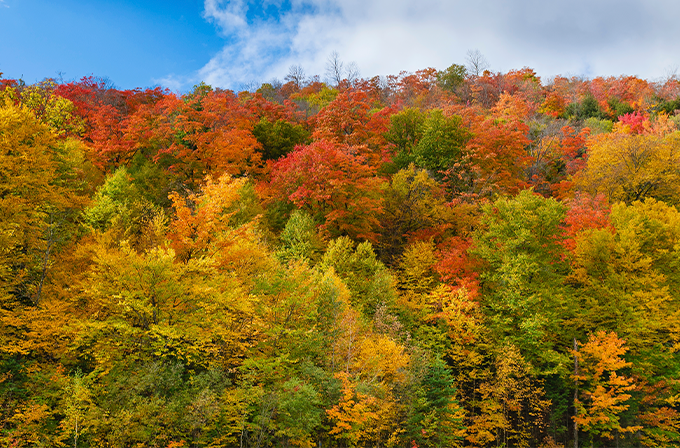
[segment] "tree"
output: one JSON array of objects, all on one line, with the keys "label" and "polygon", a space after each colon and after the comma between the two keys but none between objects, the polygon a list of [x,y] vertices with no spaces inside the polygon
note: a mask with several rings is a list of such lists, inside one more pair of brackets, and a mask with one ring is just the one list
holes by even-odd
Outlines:
[{"label": "tree", "polygon": [[419,446],[446,447],[456,446],[461,439],[463,412],[455,398],[456,392],[453,375],[444,361],[440,358],[435,358],[427,367],[426,372],[419,385],[416,396],[410,406],[409,418],[407,424],[407,437]]},{"label": "tree", "polygon": [[280,236],[282,245],[276,254],[282,261],[289,261],[295,259],[299,259],[314,262],[318,261],[323,248],[323,244],[317,232],[315,222],[309,214],[300,210],[294,210]]},{"label": "tree", "polygon": [[57,84],[52,80],[46,80],[34,85],[25,87],[19,93],[14,89],[5,89],[1,95],[20,98],[21,104],[30,109],[40,121],[48,125],[58,136],[77,136],[82,134],[85,130],[83,121],[75,113],[75,105],[68,99],[56,94]]},{"label": "tree", "polygon": [[480,77],[483,73],[489,69],[489,63],[479,50],[475,49],[476,50],[468,50],[466,54],[466,66],[467,72],[476,77]]},{"label": "tree", "polygon": [[221,272],[236,273],[244,284],[251,285],[254,280],[254,274],[272,267],[273,257],[266,249],[257,231],[258,204],[251,186],[246,178],[235,178],[225,173],[217,181],[208,176],[200,192],[188,194],[185,198],[175,191],[170,196],[175,213],[175,219],[171,222],[168,237],[178,258],[185,261],[209,257],[216,263]]},{"label": "tree", "polygon": [[539,369],[552,370],[562,362],[555,340],[565,315],[563,308],[567,291],[564,284],[568,266],[561,258],[563,249],[560,243],[561,227],[565,214],[565,206],[553,199],[546,199],[529,190],[525,190],[512,199],[500,198],[493,203],[483,205],[480,229],[474,234],[474,247],[471,252],[487,264],[480,275],[485,307],[493,330],[509,340],[534,361]]},{"label": "tree", "polygon": [[87,432],[91,424],[86,418],[88,407],[92,405],[91,388],[88,378],[83,375],[79,370],[70,378],[65,390],[65,419],[61,421],[61,426],[68,432],[73,435],[73,447],[78,448],[78,440],[83,433]]},{"label": "tree", "polygon": [[362,157],[355,154],[352,147],[343,147],[322,140],[297,149],[273,165],[272,170],[272,187],[298,207],[308,212],[319,222],[323,223],[320,227],[323,232],[333,237],[343,235],[375,241],[377,237],[378,215],[382,210],[382,200],[380,193],[384,182],[375,175],[375,169],[365,163]]},{"label": "tree", "polygon": [[355,61],[345,66],[337,51],[332,51],[328,58],[326,65],[326,77],[330,83],[336,87],[339,87],[346,80],[351,84],[359,77],[359,71]]},{"label": "tree", "polygon": [[615,332],[627,341],[634,354],[658,345],[657,350],[666,343],[667,334],[674,333],[680,324],[680,315],[674,293],[680,278],[676,264],[672,258],[677,252],[676,244],[680,239],[680,216],[675,208],[648,198],[645,202],[636,202],[628,206],[621,203],[613,205],[609,218],[612,224],[603,228],[586,230],[577,237],[569,282],[576,290],[581,310],[575,314],[572,326],[583,331],[593,328]]},{"label": "tree", "polygon": [[677,203],[678,192],[677,188],[679,176],[678,165],[680,154],[677,149],[680,134],[674,133],[664,137],[651,135],[602,134],[593,139],[588,146],[588,158],[587,165],[578,178],[577,185],[589,192],[605,194],[611,202],[619,200],[629,203],[649,197],[663,200],[673,204]]},{"label": "tree", "polygon": [[462,220],[457,218],[456,210],[446,202],[445,189],[423,169],[418,169],[412,164],[393,175],[390,184],[384,192],[384,209],[380,218],[382,231],[380,236],[378,248],[381,258],[389,264],[395,264],[405,245],[415,240],[442,239],[449,236],[454,225]]},{"label": "tree", "polygon": [[600,106],[597,99],[590,93],[583,97],[581,103],[577,102],[571,103],[566,109],[564,113],[567,117],[576,119],[577,120],[585,120],[589,118],[607,118],[605,113]]},{"label": "tree", "polygon": [[132,151],[141,152],[187,183],[192,186],[198,183],[208,174],[218,176],[226,173],[234,175],[259,173],[261,161],[260,144],[252,133],[254,121],[248,110],[231,91],[211,91],[206,93],[191,95],[185,98],[169,95],[157,102],[139,107],[128,119],[125,130],[125,140],[132,143]]},{"label": "tree", "polygon": [[464,157],[459,164],[450,167],[447,173],[447,186],[453,193],[472,198],[490,196],[496,192],[514,194],[526,186],[523,177],[530,160],[525,149],[529,142],[527,138],[529,129],[520,116],[523,102],[505,94],[501,96],[505,101],[499,100],[491,115],[486,115],[473,108],[460,111],[463,121],[471,136],[464,149]]},{"label": "tree", "polygon": [[372,110],[372,103],[366,92],[355,90],[348,90],[338,94],[336,98],[319,112],[314,118],[315,126],[312,136],[314,140],[324,140],[345,145],[354,146],[356,151],[365,157],[367,162],[373,166],[377,166],[386,160],[384,134],[387,129],[389,116],[391,111],[388,107],[378,111]]},{"label": "tree", "polygon": [[46,245],[50,245],[48,217],[53,213],[70,206],[68,193],[59,183],[57,144],[54,134],[48,126],[38,121],[28,108],[15,104],[8,98],[0,99],[0,187],[0,298],[6,308],[13,308],[8,302],[15,301],[38,304],[40,296],[36,287],[41,270],[40,265],[45,255],[49,256],[50,250]]},{"label": "tree", "polygon": [[634,389],[635,385],[632,379],[622,375],[618,371],[632,365],[620,357],[628,350],[624,347],[625,342],[613,332],[600,331],[590,335],[587,343],[574,352],[578,362],[578,368],[574,378],[582,393],[583,400],[575,399],[576,414],[573,419],[581,429],[594,435],[603,437],[610,440],[614,438],[615,434],[638,431],[641,426],[621,426],[619,414],[630,407],[625,403],[631,396],[628,392]]},{"label": "tree", "polygon": [[371,243],[367,241],[357,245],[347,237],[340,237],[330,242],[319,266],[326,269],[332,267],[337,274],[346,284],[351,294],[350,303],[358,310],[368,317],[372,317],[380,304],[392,305],[396,298],[395,281],[393,277],[383,264],[377,259]]},{"label": "tree", "polygon": [[442,179],[446,171],[455,169],[463,162],[464,148],[471,136],[470,132],[464,128],[461,117],[455,115],[446,117],[443,112],[435,109],[429,112],[423,123],[422,136],[413,150],[413,158],[417,167],[427,169],[437,179]]},{"label": "tree", "polygon": [[116,247],[108,248],[99,245],[84,293],[93,316],[89,323],[89,330],[83,337],[83,344],[94,346],[91,355],[95,357],[102,368],[111,368],[109,358],[120,359],[125,356],[143,360],[155,357],[198,365],[219,365],[232,368],[240,364],[239,357],[243,355],[243,340],[247,338],[247,323],[252,310],[251,302],[243,299],[238,282],[216,269],[214,260],[207,258],[194,258],[185,263],[177,259],[174,251],[168,247],[156,247],[139,254],[124,241]]},{"label": "tree", "polygon": [[483,446],[495,441],[497,445],[524,447],[528,448],[545,437],[545,417],[551,402],[545,399],[545,394],[541,382],[532,375],[530,363],[521,354],[516,346],[507,343],[495,348],[492,371],[488,372],[477,388],[473,402],[469,404],[474,410],[468,414],[467,440]]},{"label": "tree", "polygon": [[386,140],[396,147],[395,156],[397,159],[395,162],[399,168],[404,168],[412,159],[412,152],[422,137],[425,118],[425,114],[418,109],[414,108],[406,108],[390,117],[390,125],[385,135]]},{"label": "tree", "polygon": [[450,92],[455,93],[456,89],[464,83],[467,72],[466,67],[457,64],[453,64],[445,70],[438,73],[439,84],[441,88]]},{"label": "tree", "polygon": [[276,160],[286,155],[293,150],[296,145],[307,143],[310,134],[301,126],[280,119],[275,122],[270,122],[264,115],[260,120],[253,128],[253,134],[262,147],[262,161]]},{"label": "tree", "polygon": [[333,51],[329,56],[327,60],[326,69],[326,76],[331,83],[336,86],[340,85],[340,84],[344,78],[344,63],[340,59],[339,55],[337,51]]},{"label": "tree", "polygon": [[304,69],[299,65],[290,65],[288,74],[285,78],[284,77],[285,81],[291,82],[297,87],[295,88],[301,89],[304,85],[306,78],[306,74],[305,76]]}]

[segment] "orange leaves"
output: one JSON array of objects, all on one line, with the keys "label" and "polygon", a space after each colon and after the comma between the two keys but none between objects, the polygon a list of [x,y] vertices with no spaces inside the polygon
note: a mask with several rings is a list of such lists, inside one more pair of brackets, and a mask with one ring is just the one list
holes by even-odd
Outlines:
[{"label": "orange leaves", "polygon": [[481,196],[487,196],[497,192],[515,193],[526,184],[522,179],[523,172],[531,161],[524,148],[530,142],[527,138],[528,128],[515,113],[514,109],[516,105],[511,101],[504,107],[500,107],[493,116],[484,116],[472,110],[462,110],[463,118],[473,136],[466,145],[463,165],[468,167],[464,170],[454,167],[448,171],[449,180],[454,188],[457,183],[462,183],[458,189],[466,196],[473,198]]},{"label": "orange leaves", "polygon": [[634,432],[642,428],[638,426],[621,427],[619,414],[630,407],[624,403],[632,396],[627,393],[635,388],[633,380],[625,376],[619,375],[617,371],[632,366],[621,357],[626,351],[625,342],[613,332],[600,331],[589,336],[589,341],[574,353],[578,362],[577,372],[574,376],[574,380],[583,387],[583,394],[585,401],[576,400],[577,414],[573,417],[574,421],[586,431],[603,436],[608,439],[613,439],[613,431],[626,432]]},{"label": "orange leaves", "polygon": [[376,175],[373,167],[365,164],[362,157],[355,155],[353,147],[342,147],[326,141],[320,141],[307,146],[299,147],[285,158],[274,164],[272,170],[272,187],[298,207],[307,210],[323,223],[320,228],[328,235],[333,236],[348,235],[360,239],[376,240],[378,222],[377,215],[382,209],[382,199],[380,195],[383,183]]},{"label": "orange leaves", "polygon": [[478,272],[475,271],[474,263],[468,252],[472,245],[471,239],[466,239],[459,237],[453,237],[446,240],[439,249],[438,260],[435,269],[443,282],[460,287],[465,288],[473,299],[477,299],[479,295],[479,289]]},{"label": "orange leaves", "polygon": [[173,222],[170,236],[174,248],[182,258],[189,259],[195,253],[209,249],[209,245],[220,231],[228,225],[229,218],[234,214],[228,210],[240,196],[240,189],[247,183],[245,178],[233,179],[228,175],[224,175],[216,182],[208,176],[202,195],[191,194],[185,199],[180,197],[178,193],[172,193],[170,197],[177,217]]},{"label": "orange leaves", "polygon": [[252,273],[267,266],[271,259],[256,233],[254,222],[239,223],[231,220],[237,213],[236,204],[240,200],[247,182],[246,178],[234,179],[226,174],[215,181],[209,176],[201,194],[192,194],[183,199],[176,192],[170,195],[177,218],[171,223],[168,236],[180,259],[185,261],[204,256],[213,257],[219,269],[235,271],[245,279],[249,279]]},{"label": "orange leaves", "polygon": [[91,129],[87,135],[91,139],[94,152],[92,156],[94,164],[102,169],[120,166],[129,162],[134,154],[134,142],[125,137],[126,119],[117,109],[110,105],[100,105],[92,107],[89,119]]},{"label": "orange leaves", "polygon": [[[605,372],[614,373],[618,370],[627,367],[632,365],[620,357],[629,350],[624,346],[625,342],[621,339],[613,332],[608,333],[604,331],[600,331],[590,335],[587,343],[580,348],[575,354],[579,360],[579,372],[576,376],[576,380],[583,381],[590,379],[597,381],[603,378]],[[622,385],[615,375],[614,385]]]},{"label": "orange leaves", "polygon": [[360,91],[346,91],[341,93],[315,117],[316,127],[312,137],[316,140],[327,140],[342,144],[353,145],[363,144],[367,136],[366,124],[369,120],[370,105],[367,101],[367,95]]},{"label": "orange leaves", "polygon": [[562,242],[566,249],[572,252],[576,249],[576,240],[580,233],[589,229],[594,229],[611,228],[611,223],[609,219],[609,214],[610,210],[606,200],[603,195],[592,197],[582,194],[567,202],[569,204],[564,221],[564,238]]},{"label": "orange leaves", "polygon": [[347,372],[336,373],[335,377],[341,381],[342,385],[342,396],[339,403],[326,411],[327,415],[336,423],[329,433],[337,438],[346,440],[350,447],[356,446],[361,438],[365,436],[366,427],[376,420],[378,416],[376,398],[356,391],[356,385],[352,383]]},{"label": "orange leaves", "polygon": [[259,172],[260,168],[259,144],[251,132],[254,122],[247,109],[240,104],[238,98],[229,91],[211,91],[204,96],[181,99],[169,94],[154,105],[143,106],[130,120],[127,138],[133,142],[136,149],[150,153],[158,163],[162,163],[194,183],[208,174],[219,175],[226,173],[234,175]]},{"label": "orange leaves", "polygon": [[559,93],[555,91],[550,91],[546,96],[545,100],[540,107],[538,111],[545,114],[556,118],[563,114],[566,110],[567,104],[566,99]]},{"label": "orange leaves", "polygon": [[373,104],[366,92],[359,90],[347,90],[338,94],[336,98],[319,112],[313,119],[315,127],[312,137],[316,140],[324,140],[342,145],[355,146],[357,151],[363,155],[369,164],[376,166],[385,159],[384,148],[387,143],[383,136],[389,125],[389,115],[393,112],[390,108],[385,108],[378,111],[373,111]]}]

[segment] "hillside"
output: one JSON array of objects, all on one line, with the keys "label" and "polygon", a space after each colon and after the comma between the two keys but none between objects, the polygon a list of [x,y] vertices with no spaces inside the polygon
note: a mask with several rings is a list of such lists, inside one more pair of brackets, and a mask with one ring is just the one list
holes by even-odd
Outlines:
[{"label": "hillside", "polygon": [[120,90],[95,77],[65,84],[49,79],[34,85],[0,77],[0,445],[12,447],[207,447],[211,446],[390,447],[663,447],[680,446],[680,173],[680,79],[653,82],[633,77],[541,79],[532,69],[471,74],[461,65],[442,71],[428,69],[375,79],[338,79],[328,83],[299,75],[238,93],[201,84],[185,95],[157,89]]}]

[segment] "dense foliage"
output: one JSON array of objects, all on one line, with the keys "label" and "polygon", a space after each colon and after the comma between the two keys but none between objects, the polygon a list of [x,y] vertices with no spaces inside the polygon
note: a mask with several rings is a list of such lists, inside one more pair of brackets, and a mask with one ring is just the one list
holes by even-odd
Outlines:
[{"label": "dense foliage", "polygon": [[0,78],[0,445],[11,447],[194,447],[225,446],[452,447],[680,446],[680,147],[680,79],[654,83],[633,77],[584,79],[557,77],[545,83],[531,70],[472,73],[455,64],[443,72],[430,69],[383,78],[339,80],[328,84],[300,76],[238,93],[201,84],[183,96],[159,89],[120,90],[94,77],[64,84],[49,80],[33,85]]}]

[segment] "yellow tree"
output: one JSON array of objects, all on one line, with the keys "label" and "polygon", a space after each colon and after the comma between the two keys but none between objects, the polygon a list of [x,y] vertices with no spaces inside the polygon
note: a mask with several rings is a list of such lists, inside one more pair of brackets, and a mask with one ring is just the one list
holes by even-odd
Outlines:
[{"label": "yellow tree", "polygon": [[473,408],[468,417],[467,440],[475,446],[489,446],[493,441],[499,446],[529,447],[546,436],[546,418],[551,401],[546,399],[541,382],[531,375],[532,366],[520,353],[517,347],[511,344],[503,344],[495,350],[493,366],[479,383],[472,398],[472,403],[467,405]]},{"label": "yellow tree", "polygon": [[67,202],[63,190],[57,184],[58,172],[55,157],[56,138],[53,132],[45,125],[39,122],[27,108],[13,104],[12,100],[4,99],[0,104],[0,295],[12,294],[14,298],[39,302],[37,291],[28,282],[36,267],[35,259],[42,250],[45,243],[44,236],[49,224],[45,222],[51,210],[65,206]]},{"label": "yellow tree", "polygon": [[622,203],[613,205],[610,217],[614,229],[592,229],[581,232],[576,239],[576,247],[569,278],[578,299],[578,310],[573,311],[572,327],[583,329],[594,328],[614,331],[626,340],[633,353],[638,353],[656,345],[668,346],[671,339],[678,340],[680,333],[680,315],[676,293],[680,280],[676,262],[680,245],[680,213],[673,207],[649,198],[643,202],[635,202],[629,206]]},{"label": "yellow tree", "polygon": [[629,203],[649,197],[663,200],[676,205],[680,183],[680,131],[662,137],[655,135],[632,135],[619,133],[609,134],[600,134],[592,138],[588,144],[588,158],[587,167],[577,176],[577,186],[589,192],[606,194],[611,203],[619,200]]},{"label": "yellow tree", "polygon": [[630,406],[625,402],[632,396],[628,393],[636,387],[632,379],[620,374],[620,370],[631,366],[631,363],[625,361],[622,357],[626,352],[625,342],[613,332],[600,331],[589,336],[588,342],[576,350],[574,354],[577,360],[577,372],[573,377],[579,389],[582,399],[575,399],[576,414],[573,418],[575,423],[583,430],[596,436],[600,436],[610,440],[618,433],[635,432],[643,427],[637,426],[622,426],[619,415]]},{"label": "yellow tree", "polygon": [[170,224],[169,235],[171,245],[179,258],[186,261],[202,257],[213,257],[221,272],[231,271],[236,273],[242,281],[247,282],[255,272],[274,268],[272,255],[267,252],[263,243],[257,232],[257,221],[253,210],[246,210],[253,205],[242,199],[250,186],[245,178],[236,179],[225,173],[217,181],[208,176],[204,185],[199,193],[192,193],[184,197],[175,192],[170,195],[176,217]]}]

